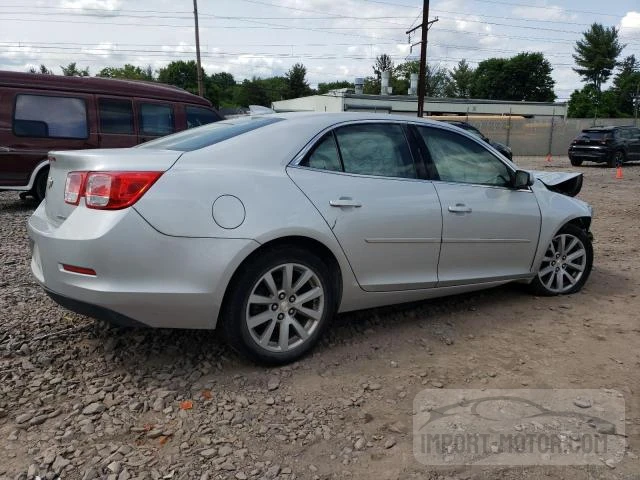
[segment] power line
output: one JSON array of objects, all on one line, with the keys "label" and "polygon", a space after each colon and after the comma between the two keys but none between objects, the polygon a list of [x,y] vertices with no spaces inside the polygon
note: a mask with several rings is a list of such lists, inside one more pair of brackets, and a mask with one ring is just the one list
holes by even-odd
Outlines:
[{"label": "power line", "polygon": [[[544,6],[520,3],[514,3],[497,0],[470,0],[476,2],[494,4],[504,5],[512,7],[523,7],[537,9],[548,10],[550,6]],[[621,16],[609,13],[582,10],[570,9],[566,9],[561,7],[563,11],[568,12],[592,15],[597,15],[617,18]],[[381,4],[403,8],[418,8],[418,6],[402,4],[398,4],[382,0],[358,0],[363,2]]]}]

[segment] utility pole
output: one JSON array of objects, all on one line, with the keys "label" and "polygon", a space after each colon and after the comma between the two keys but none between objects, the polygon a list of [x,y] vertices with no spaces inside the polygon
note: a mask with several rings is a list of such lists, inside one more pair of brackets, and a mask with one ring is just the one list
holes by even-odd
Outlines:
[{"label": "utility pole", "polygon": [[406,34],[408,35],[419,28],[422,28],[421,33],[421,46],[420,63],[418,81],[418,99],[417,116],[421,118],[424,113],[424,100],[426,92],[426,73],[427,63],[426,59],[428,31],[430,26],[439,20],[437,18],[432,21],[428,21],[429,15],[429,0],[423,0],[423,19],[421,24],[407,31]]},{"label": "utility pole", "polygon": [[195,29],[196,52],[197,60],[197,76],[198,90],[199,96],[204,97],[204,92],[202,72],[200,52],[199,31],[198,17],[197,0],[193,0],[194,9]]}]

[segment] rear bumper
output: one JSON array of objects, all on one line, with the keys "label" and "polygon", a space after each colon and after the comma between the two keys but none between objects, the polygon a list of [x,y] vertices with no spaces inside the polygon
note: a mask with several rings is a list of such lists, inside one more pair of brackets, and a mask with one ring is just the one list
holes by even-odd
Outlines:
[{"label": "rear bumper", "polygon": [[574,149],[569,149],[568,153],[569,159],[578,159],[586,161],[605,162],[609,160],[612,154],[609,150],[603,149],[582,149],[578,150]]},{"label": "rear bumper", "polygon": [[100,306],[90,304],[60,295],[45,288],[46,293],[57,303],[68,310],[82,315],[100,320],[106,321],[115,325],[127,327],[142,327],[149,326],[116,312]]},{"label": "rear bumper", "polygon": [[[72,311],[122,324],[134,324],[160,328],[185,328],[214,329],[226,287],[238,264],[258,245],[253,240],[171,237],[158,233],[133,209],[112,212],[91,210],[78,206],[58,228],[50,224],[45,213],[45,200],[29,219],[28,230],[33,246],[31,269],[35,278],[57,302]],[[68,272],[61,268],[63,264],[90,268],[96,271],[96,276]]]}]

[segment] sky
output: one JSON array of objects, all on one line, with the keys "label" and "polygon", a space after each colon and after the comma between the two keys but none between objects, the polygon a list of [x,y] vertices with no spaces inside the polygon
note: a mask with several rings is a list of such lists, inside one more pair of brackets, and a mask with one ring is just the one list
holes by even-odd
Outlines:
[{"label": "sky", "polygon": [[[419,46],[410,49],[410,44],[419,41],[419,30],[409,39],[405,32],[422,20],[422,0],[199,0],[200,38],[203,67],[208,74],[225,71],[233,74],[236,79],[282,75],[297,61],[306,65],[310,85],[371,75],[375,56],[388,53],[396,64],[419,57]],[[195,59],[195,35],[192,0],[0,0],[0,70],[26,71],[29,67],[44,64],[60,75],[60,66],[75,61],[81,68],[89,67],[91,75],[106,66],[120,66],[127,63],[159,69],[171,61]],[[429,31],[428,63],[450,68],[464,57],[473,67],[481,60],[492,57],[508,57],[524,51],[543,52],[552,65],[558,101],[566,101],[573,90],[581,87],[580,78],[573,70],[573,46],[592,22],[619,27],[621,40],[626,46],[621,57],[633,54],[640,58],[640,0],[431,0],[429,19],[439,18]]]}]

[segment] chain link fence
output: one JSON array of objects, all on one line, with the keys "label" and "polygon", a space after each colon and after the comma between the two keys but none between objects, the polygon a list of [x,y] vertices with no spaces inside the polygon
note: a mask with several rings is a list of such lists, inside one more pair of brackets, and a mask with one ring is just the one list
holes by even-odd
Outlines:
[{"label": "chain link fence", "polygon": [[[594,119],[565,119],[561,117],[528,119],[520,117],[510,117],[506,116],[493,119],[485,118],[479,119],[459,117],[477,128],[492,140],[506,144],[512,148],[514,156],[543,156],[549,153],[553,155],[566,155],[571,141],[584,129],[594,126]],[[599,119],[595,122],[596,126],[613,126],[634,125],[634,119],[621,119]]]}]

